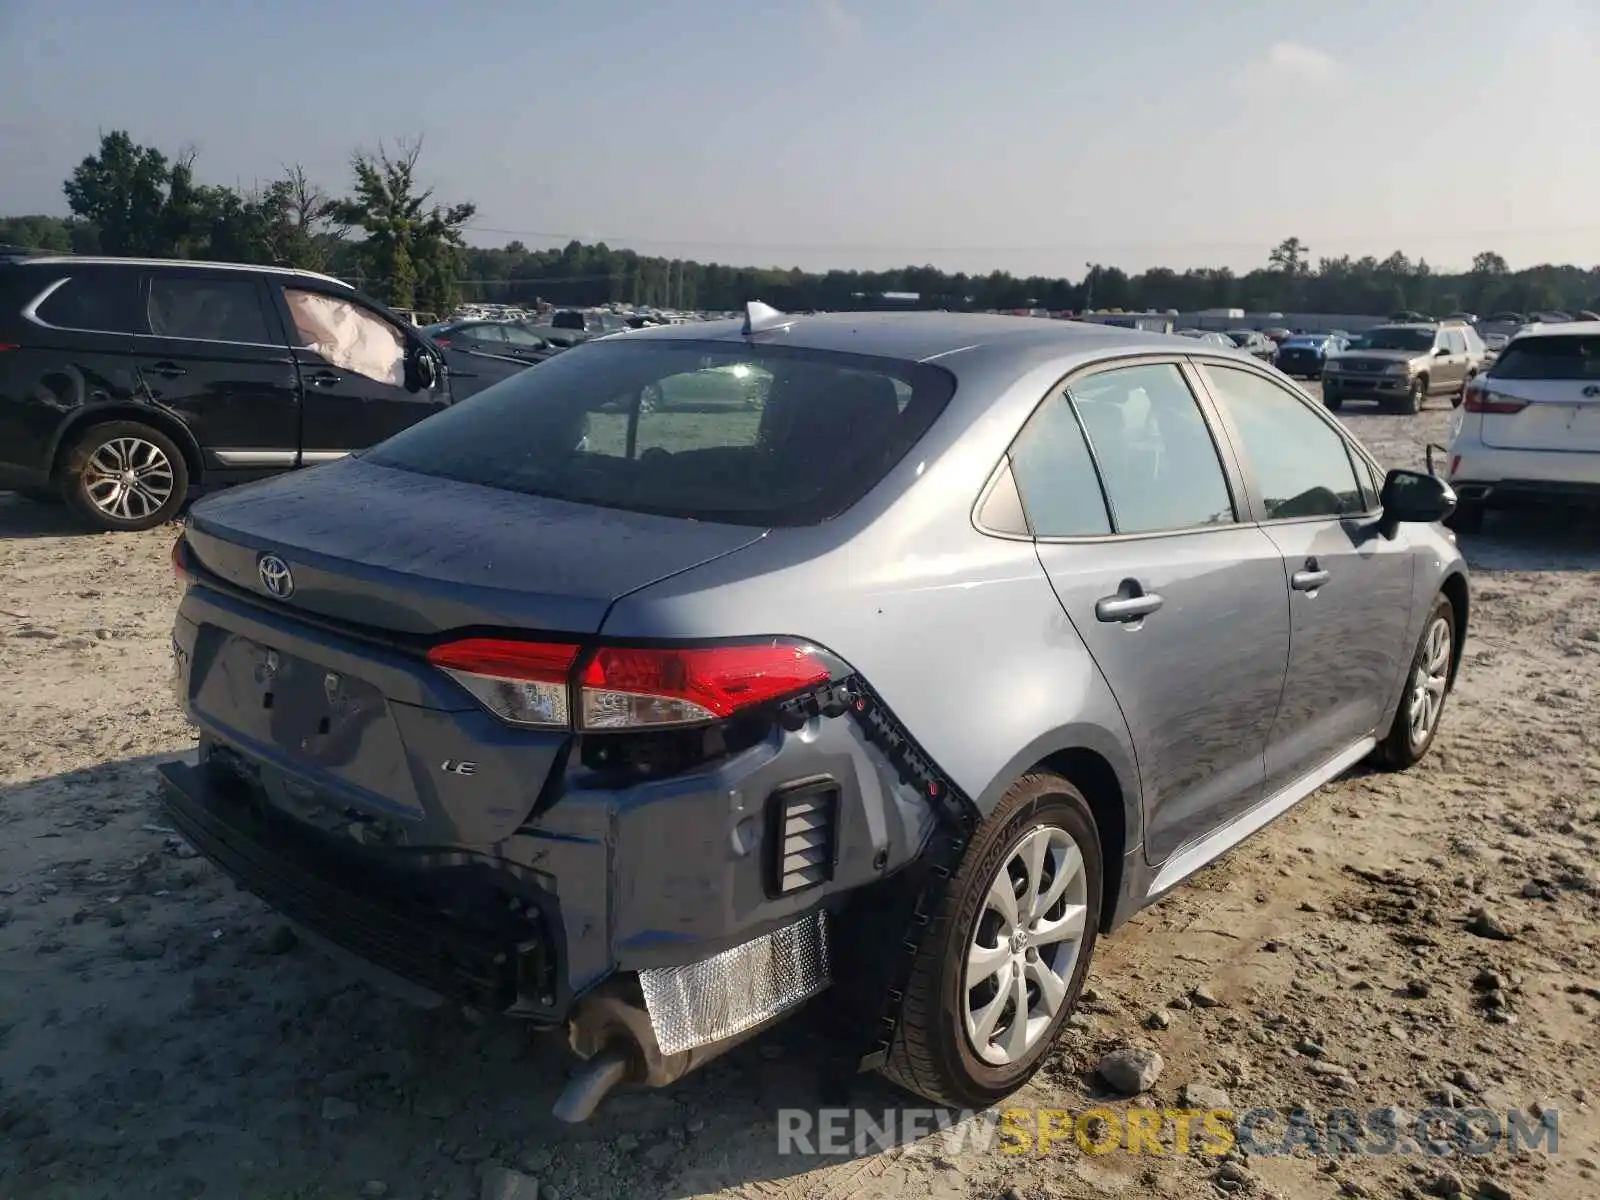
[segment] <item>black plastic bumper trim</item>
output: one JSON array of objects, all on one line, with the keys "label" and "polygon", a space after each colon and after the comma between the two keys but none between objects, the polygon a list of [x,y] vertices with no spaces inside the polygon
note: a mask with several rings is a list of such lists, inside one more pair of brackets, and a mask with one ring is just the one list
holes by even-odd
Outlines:
[{"label": "black plastic bumper trim", "polygon": [[543,957],[543,948],[496,939],[423,909],[395,891],[364,889],[359,895],[300,863],[314,855],[310,847],[252,817],[246,805],[223,798],[204,769],[171,762],[159,767],[165,812],[179,833],[220,869],[285,916],[373,964],[437,994],[486,1012],[503,1013],[518,1000],[519,966],[526,977],[530,958]]}]

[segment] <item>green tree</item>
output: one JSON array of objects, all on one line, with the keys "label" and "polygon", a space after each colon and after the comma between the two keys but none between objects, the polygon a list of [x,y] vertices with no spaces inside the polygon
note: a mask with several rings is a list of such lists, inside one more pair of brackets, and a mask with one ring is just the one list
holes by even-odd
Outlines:
[{"label": "green tree", "polygon": [[453,307],[464,242],[459,231],[477,211],[471,202],[446,207],[432,202],[432,189],[419,189],[415,171],[422,150],[421,138],[401,143],[393,155],[380,145],[375,154],[359,150],[353,157],[354,189],[352,195],[331,205],[328,216],[366,232],[359,254],[375,280],[375,288],[392,306],[412,308],[420,301],[437,310]]},{"label": "green tree", "polygon": [[164,217],[173,170],[165,155],[158,150],[136,144],[125,130],[103,134],[98,152],[83,159],[63,186],[72,214],[98,227],[100,249],[106,253],[128,255],[160,255],[173,253]]}]

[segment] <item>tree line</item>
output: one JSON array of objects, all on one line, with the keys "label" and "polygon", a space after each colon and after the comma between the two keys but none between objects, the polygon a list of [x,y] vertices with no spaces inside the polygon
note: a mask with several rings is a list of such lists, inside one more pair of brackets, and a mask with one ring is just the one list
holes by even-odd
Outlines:
[{"label": "tree line", "polygon": [[466,245],[476,207],[472,202],[442,203],[419,181],[420,138],[353,153],[347,191],[335,196],[294,165],[264,184],[236,187],[200,182],[193,151],[169,155],[115,130],[76,167],[63,186],[71,217],[34,215],[0,219],[0,244],[59,251],[222,260],[301,267],[344,276],[396,307],[448,312],[464,299],[515,304],[591,305],[612,302],[727,311],[756,298],[789,310],[842,310],[876,306],[884,293],[916,293],[918,307],[961,309],[1239,309],[1384,315],[1408,309],[1429,313],[1600,309],[1600,268],[1545,264],[1512,271],[1498,252],[1480,251],[1465,272],[1442,271],[1397,251],[1385,258],[1317,257],[1295,236],[1273,246],[1263,267],[1241,274],[1224,267],[1128,273],[1113,265],[1092,265],[1082,279],[946,272],[927,264],[884,271],[831,270],[823,273],[677,260],[573,241],[558,249],[530,249],[518,240],[497,249]]}]

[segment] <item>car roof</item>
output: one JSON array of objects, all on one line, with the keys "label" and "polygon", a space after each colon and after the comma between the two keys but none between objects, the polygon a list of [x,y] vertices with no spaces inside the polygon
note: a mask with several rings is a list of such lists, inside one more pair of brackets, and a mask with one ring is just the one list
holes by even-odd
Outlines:
[{"label": "car roof", "polygon": [[317,280],[353,290],[354,286],[344,280],[317,272],[288,267],[193,260],[77,255],[40,255],[12,260],[12,265],[23,267],[52,266],[103,266],[166,267],[188,269],[256,272]]},{"label": "car roof", "polygon": [[740,342],[748,338],[756,344],[778,343],[823,351],[861,354],[923,362],[998,352],[1029,350],[1051,352],[1059,356],[1112,354],[1121,351],[1154,353],[1189,350],[1186,339],[1111,325],[998,315],[922,311],[837,313],[786,316],[779,325],[745,336],[741,320],[725,320],[650,327],[632,332],[628,341],[673,340]]},{"label": "car roof", "polygon": [[1535,338],[1567,336],[1577,335],[1582,336],[1600,336],[1600,321],[1575,321],[1533,325],[1517,333],[1515,340]]}]

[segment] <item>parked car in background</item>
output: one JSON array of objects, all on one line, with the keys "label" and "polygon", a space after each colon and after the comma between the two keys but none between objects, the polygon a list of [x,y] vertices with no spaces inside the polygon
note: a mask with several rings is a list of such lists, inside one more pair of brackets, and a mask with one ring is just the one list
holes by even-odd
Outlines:
[{"label": "parked car in background", "polygon": [[457,348],[522,360],[531,363],[543,361],[566,347],[557,345],[543,337],[530,325],[518,322],[479,320],[462,320],[437,323],[424,328],[423,332],[438,346]]},{"label": "parked car in background", "polygon": [[1236,344],[1232,338],[1225,334],[1213,331],[1208,331],[1192,329],[1181,329],[1176,331],[1177,336],[1199,341],[1212,346],[1225,349],[1237,349]]},{"label": "parked car in background", "polygon": [[431,312],[407,309],[395,309],[393,313],[415,328],[421,328],[438,322],[439,318],[437,314]]},{"label": "parked car in background", "polygon": [[1412,414],[1420,410],[1431,395],[1449,395],[1457,403],[1466,384],[1480,372],[1485,348],[1472,327],[1463,323],[1427,323],[1388,324],[1368,330],[1359,349],[1352,349],[1325,359],[1322,380],[1323,400],[1329,409],[1337,411],[1347,399],[1374,399],[1389,411]]},{"label": "parked car in background", "polygon": [[1315,379],[1321,379],[1324,364],[1329,356],[1343,351],[1347,343],[1331,334],[1297,334],[1285,339],[1276,347],[1275,364],[1279,370],[1292,377]]},{"label": "parked car in background", "polygon": [[450,405],[453,393],[437,347],[399,316],[335,277],[281,268],[188,261],[42,255],[0,262],[0,484],[39,498],[61,498],[90,524],[105,530],[144,530],[173,518],[190,493],[337,459],[399,431]]},{"label": "parked car in background", "polygon": [[1285,339],[1293,335],[1293,331],[1289,329],[1281,327],[1274,327],[1263,331],[1264,335],[1276,344],[1280,343]]},{"label": "parked car in background", "polygon": [[1511,340],[1490,367],[1468,385],[1451,440],[1446,475],[1460,498],[1451,524],[1465,533],[1478,530],[1489,508],[1528,505],[1600,505],[1600,321],[1535,327]]},{"label": "parked car in background", "polygon": [[[619,1080],[663,1085],[796,1010],[826,987],[849,1056],[939,1104],[984,1109],[1021,1086],[1043,1062],[1079,997],[1097,940],[1363,758],[1405,769],[1430,750],[1469,629],[1468,579],[1460,552],[1438,525],[1453,497],[1433,475],[1381,469],[1347,430],[1273,370],[1203,343],[1040,320],[926,312],[796,317],[754,305],[746,321],[646,329],[561,355],[353,459],[196,505],[173,554],[185,590],[172,635],[180,697],[200,732],[197,758],[160,766],[169,820],[198,850],[299,923],[454,1001],[563,1030],[589,1064],[573,1076],[557,1112],[582,1119]],[[638,411],[644,389],[741,366],[772,381],[761,410]]]},{"label": "parked car in background", "polygon": [[1277,349],[1276,344],[1258,331],[1241,329],[1228,331],[1227,335],[1237,347],[1257,358],[1270,361],[1275,357]]}]

